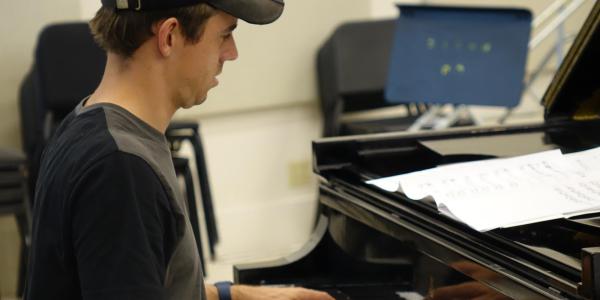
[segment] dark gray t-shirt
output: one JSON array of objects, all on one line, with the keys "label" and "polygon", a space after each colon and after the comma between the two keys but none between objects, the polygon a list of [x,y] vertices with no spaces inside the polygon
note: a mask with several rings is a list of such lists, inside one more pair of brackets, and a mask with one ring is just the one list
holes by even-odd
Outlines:
[{"label": "dark gray t-shirt", "polygon": [[121,107],[110,104],[99,104],[83,107],[83,101],[62,122],[43,154],[34,203],[34,218],[31,254],[26,299],[205,299],[199,255],[189,221],[187,207],[179,190],[168,143],[164,135]]}]

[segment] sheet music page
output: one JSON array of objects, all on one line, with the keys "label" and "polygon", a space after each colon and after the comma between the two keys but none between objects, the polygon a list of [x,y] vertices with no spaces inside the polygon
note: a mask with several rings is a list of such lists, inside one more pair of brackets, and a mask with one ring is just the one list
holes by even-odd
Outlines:
[{"label": "sheet music page", "polygon": [[410,199],[418,200],[429,196],[433,198],[441,212],[451,215],[478,230],[484,231],[502,227],[506,227],[600,211],[600,147],[586,151],[564,155],[558,149],[512,158],[486,160],[456,164],[375,180],[367,182],[389,191],[401,191]]}]

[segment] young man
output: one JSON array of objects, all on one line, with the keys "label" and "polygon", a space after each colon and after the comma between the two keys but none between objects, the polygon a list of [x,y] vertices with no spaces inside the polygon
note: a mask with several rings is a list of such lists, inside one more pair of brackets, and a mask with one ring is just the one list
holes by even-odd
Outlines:
[{"label": "young man", "polygon": [[44,153],[36,193],[31,257],[26,299],[205,299],[216,300],[287,299],[328,300],[333,299],[325,293],[298,288],[277,288],[219,285],[204,285],[196,246],[187,215],[187,209],[178,190],[169,148],[164,133],[176,109],[192,107],[205,101],[209,90],[218,84],[217,78],[225,62],[236,59],[238,54],[232,33],[239,18],[251,23],[267,24],[278,18],[283,9],[283,0],[102,0],[103,6],[90,23],[95,39],[107,52],[107,62],[103,78],[95,92],[81,102],[59,127]]}]

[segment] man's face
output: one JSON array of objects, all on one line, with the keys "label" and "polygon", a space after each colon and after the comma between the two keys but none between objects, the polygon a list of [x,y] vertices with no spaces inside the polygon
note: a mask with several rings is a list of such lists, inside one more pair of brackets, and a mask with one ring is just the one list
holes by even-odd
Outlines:
[{"label": "man's face", "polygon": [[177,83],[178,89],[176,92],[177,106],[187,108],[200,104],[207,98],[207,94],[210,89],[218,85],[218,81],[216,77],[220,74],[226,61],[237,59],[238,53],[232,33],[237,25],[237,18],[218,10],[207,22],[200,39],[197,43],[187,42],[183,47],[178,58],[178,68],[176,68],[180,73],[175,76],[180,82]]}]

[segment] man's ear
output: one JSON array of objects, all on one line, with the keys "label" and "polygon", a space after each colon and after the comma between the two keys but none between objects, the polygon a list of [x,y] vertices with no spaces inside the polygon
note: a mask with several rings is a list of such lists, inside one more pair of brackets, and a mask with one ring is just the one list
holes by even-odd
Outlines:
[{"label": "man's ear", "polygon": [[179,33],[179,21],[175,18],[171,17],[161,22],[157,23],[155,28],[155,32],[157,39],[157,44],[159,52],[162,56],[167,57],[171,55],[173,48],[181,37]]}]

